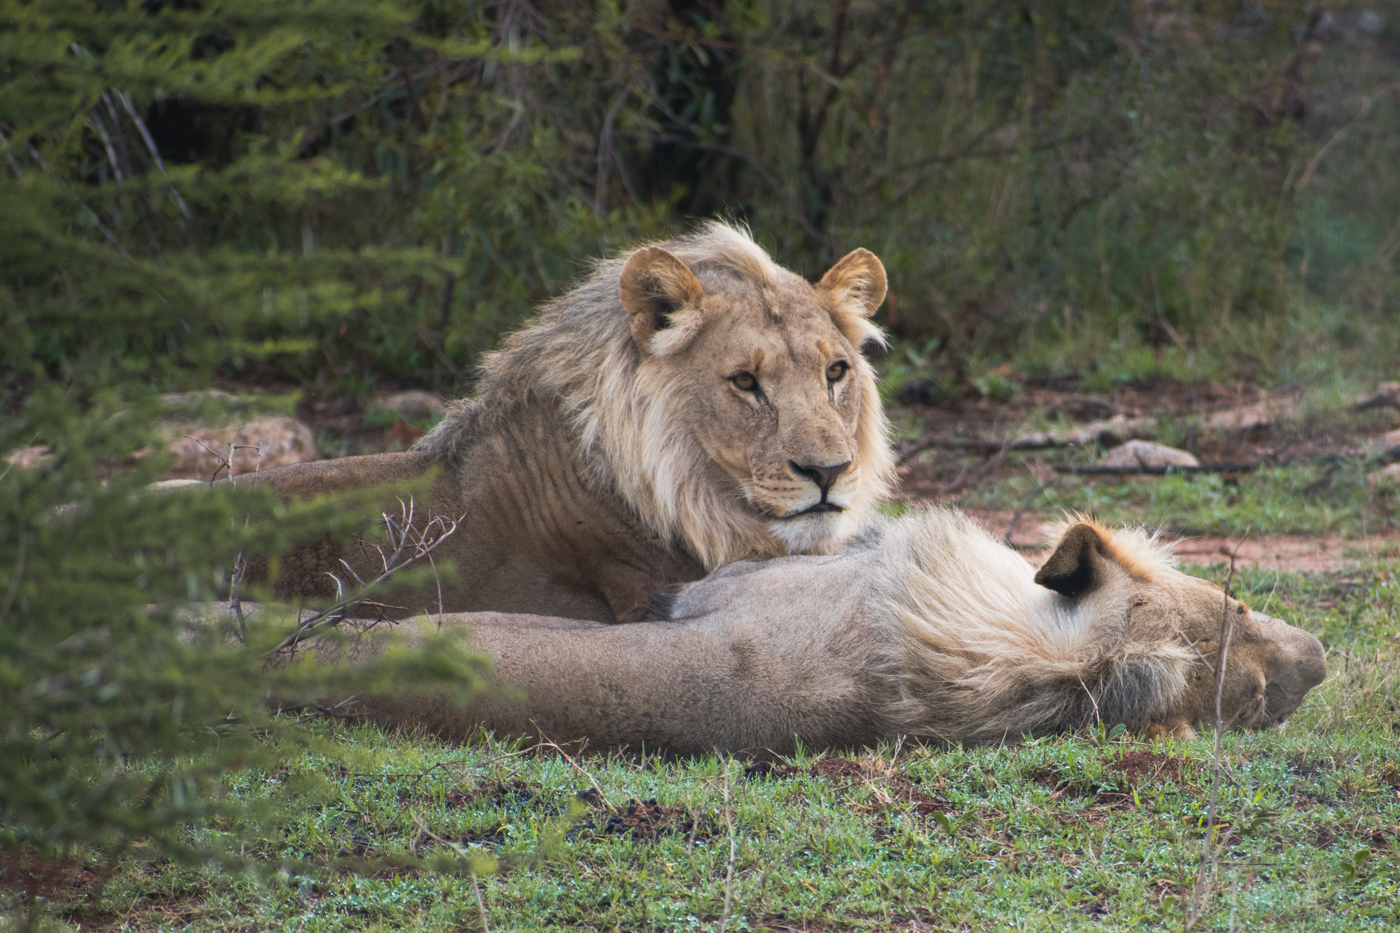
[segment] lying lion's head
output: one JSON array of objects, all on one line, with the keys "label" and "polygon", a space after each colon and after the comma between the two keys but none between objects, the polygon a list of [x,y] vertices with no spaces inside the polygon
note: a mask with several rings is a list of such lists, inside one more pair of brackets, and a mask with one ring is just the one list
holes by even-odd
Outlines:
[{"label": "lying lion's head", "polygon": [[900,526],[911,529],[905,554],[881,588],[890,594],[903,696],[898,713],[906,731],[967,740],[996,740],[1075,731],[1097,724],[1184,736],[1215,723],[1216,672],[1221,656],[1222,626],[1230,633],[1219,706],[1223,729],[1254,729],[1282,723],[1327,673],[1321,642],[1308,632],[1255,612],[1214,585],[1176,570],[1165,547],[1139,529],[1109,530],[1083,517],[1065,524],[1050,555],[1034,575],[1024,560],[960,518],[933,516]]},{"label": "lying lion's head", "polygon": [[1102,704],[1113,709],[1116,719],[1151,731],[1183,735],[1215,722],[1218,667],[1223,645],[1226,664],[1219,692],[1222,729],[1256,729],[1281,724],[1326,676],[1325,654],[1317,637],[1257,611],[1223,592],[1218,585],[1177,571],[1148,540],[1129,532],[1110,533],[1089,520],[1071,524],[1037,575],[1035,580],[1098,617],[1120,616],[1124,648],[1116,670],[1103,684]]},{"label": "lying lion's head", "polygon": [[577,428],[579,464],[573,470],[611,486],[652,534],[683,545],[709,569],[742,558],[828,551],[851,534],[893,481],[893,461],[873,371],[859,350],[866,341],[883,341],[870,319],[886,294],[885,271],[876,256],[860,248],[839,261],[814,285],[776,265],[741,229],[712,222],[693,235],[642,248],[600,265],[578,289],[548,304],[528,327],[510,336],[484,361],[476,399],[454,411],[419,447],[449,457],[462,438],[491,432],[493,423],[528,416],[529,406],[552,406]]}]

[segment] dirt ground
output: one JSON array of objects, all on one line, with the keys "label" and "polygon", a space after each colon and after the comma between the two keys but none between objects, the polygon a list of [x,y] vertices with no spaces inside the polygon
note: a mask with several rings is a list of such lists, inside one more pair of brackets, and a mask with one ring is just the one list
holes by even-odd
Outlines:
[{"label": "dirt ground", "polygon": [[[1045,480],[1055,476],[1045,451],[1009,452],[997,449],[997,440],[1016,437],[1032,429],[1051,433],[1087,424],[1104,424],[1111,419],[1207,421],[1214,415],[1259,406],[1302,409],[1298,386],[1266,391],[1252,385],[1187,384],[1164,380],[1123,386],[1110,393],[1077,392],[1074,377],[1027,378],[1012,400],[952,398],[937,405],[920,405],[916,393],[905,393],[905,403],[892,412],[895,423],[916,424],[921,437],[906,448],[935,443],[932,456],[910,460],[900,467],[900,496],[912,502],[941,502],[957,504],[1000,538],[1004,535],[1034,563],[1040,560],[1040,548],[1060,515],[1032,508],[1017,517],[1013,508],[980,508],[960,503],[970,490],[1020,472]],[[1400,423],[1400,409],[1391,383],[1390,396],[1345,403],[1340,411],[1321,416],[1298,414],[1274,424],[1255,424],[1240,430],[1178,430],[1171,440],[1207,464],[1276,464],[1367,452]],[[1240,565],[1288,571],[1339,571],[1357,562],[1400,557],[1400,529],[1382,524],[1381,531],[1358,538],[1288,534],[1261,534],[1227,538],[1205,535],[1166,535],[1183,561],[1200,564],[1235,561]]]},{"label": "dirt ground", "polygon": [[[1400,556],[1400,533],[1390,532],[1359,540],[1346,539],[1339,536],[1263,535],[1235,538],[1163,535],[1183,562],[1204,565],[1229,561],[1232,554],[1237,565],[1292,572],[1314,571],[1333,572],[1342,570],[1362,560],[1393,559]],[[1011,542],[1033,564],[1038,565],[1044,555],[1039,549],[1051,533],[1054,521],[1046,516],[1023,516],[1017,524]],[[964,509],[967,513],[998,537],[1005,535],[1014,515],[1012,510]]]}]

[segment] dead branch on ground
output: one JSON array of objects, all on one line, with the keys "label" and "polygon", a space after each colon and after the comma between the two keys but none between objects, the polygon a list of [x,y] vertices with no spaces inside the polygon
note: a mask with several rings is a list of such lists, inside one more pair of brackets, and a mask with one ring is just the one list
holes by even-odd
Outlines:
[{"label": "dead branch on ground", "polygon": [[[1120,415],[1066,428],[1022,433],[1007,439],[969,438],[929,438],[897,447],[898,460],[901,465],[917,454],[930,449],[979,452],[993,455],[1004,447],[1011,451],[1051,449],[1155,437],[1160,423],[1157,416],[1128,417]],[[1200,418],[1197,429],[1239,432],[1273,425],[1297,416],[1301,409],[1300,399],[1292,394],[1214,411],[1195,411],[1182,413],[1179,417]],[[1400,408],[1400,383],[1381,383],[1374,393],[1347,406],[1348,410],[1358,412],[1381,407]]]},{"label": "dead branch on ground", "polygon": [[1090,465],[1059,465],[1054,468],[1057,473],[1076,475],[1145,475],[1239,473],[1252,472],[1261,469],[1300,466],[1324,466],[1332,474],[1349,460],[1365,466],[1382,466],[1400,459],[1400,444],[1369,456],[1338,454],[1328,454],[1306,459],[1282,460],[1261,459],[1234,463],[1204,464],[1195,466],[1175,465],[1156,466],[1143,464],[1124,466]]}]

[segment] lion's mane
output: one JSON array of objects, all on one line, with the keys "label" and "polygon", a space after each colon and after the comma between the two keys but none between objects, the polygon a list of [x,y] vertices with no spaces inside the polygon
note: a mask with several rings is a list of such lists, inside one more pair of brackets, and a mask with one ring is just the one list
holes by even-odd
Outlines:
[{"label": "lion's mane", "polygon": [[[932,509],[917,521],[890,522],[883,542],[882,580],[875,590],[885,597],[877,618],[890,635],[887,669],[897,695],[889,714],[901,732],[966,741],[1002,741],[1026,735],[1072,732],[1098,720],[1139,730],[1166,717],[1181,703],[1197,654],[1179,638],[1177,630],[1161,614],[1109,612],[1069,601],[1036,584],[1032,565],[960,513]],[[1133,528],[1110,531],[1095,524],[1127,575],[1147,582],[1173,566],[1169,550],[1153,537]]]}]

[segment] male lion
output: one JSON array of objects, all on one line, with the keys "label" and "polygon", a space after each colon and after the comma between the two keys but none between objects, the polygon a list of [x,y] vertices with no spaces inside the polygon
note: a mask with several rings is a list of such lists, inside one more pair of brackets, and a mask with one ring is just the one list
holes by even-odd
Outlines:
[{"label": "male lion", "polygon": [[[1176,571],[1165,549],[1141,531],[1108,531],[1087,519],[1068,523],[1039,571],[958,513],[935,510],[878,523],[841,554],[736,563],[673,591],[655,605],[658,620],[626,626],[494,613],[449,615],[440,623],[447,629],[469,629],[472,645],[494,658],[497,681],[524,689],[524,700],[482,699],[464,709],[440,697],[364,698],[340,711],[465,742],[482,727],[504,734],[590,740],[592,746],[694,753],[712,750],[791,754],[799,741],[811,748],[869,745],[901,734],[943,742],[992,742],[1079,730],[1098,722],[1183,737],[1213,722],[1222,625],[1229,631],[1220,708],[1224,728],[1255,729],[1282,723],[1326,675],[1325,651],[1313,635],[1250,609],[1212,584]],[[346,641],[317,645],[317,652],[330,659],[374,655],[393,639],[381,629]]]},{"label": "male lion", "polygon": [[[691,236],[645,247],[600,265],[576,290],[546,305],[531,324],[508,338],[483,362],[475,396],[451,406],[445,419],[411,451],[292,466],[238,481],[269,483],[287,495],[304,496],[379,485],[388,504],[404,481],[443,466],[423,510],[461,520],[460,530],[434,556],[456,563],[456,581],[442,590],[446,610],[521,611],[609,621],[638,619],[651,593],[741,558],[829,552],[850,537],[889,487],[894,468],[873,371],[859,349],[882,334],[869,320],[887,292],[885,271],[874,254],[859,248],[835,264],[815,286],[776,265],[741,229],[712,222]],[[291,556],[277,582],[278,595],[330,595],[329,572],[345,557],[362,573],[378,560],[326,540]],[[386,596],[410,612],[439,609],[437,587],[430,591]]]}]

